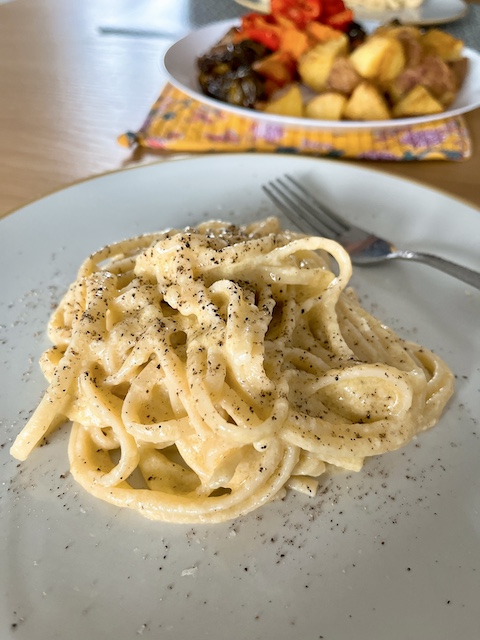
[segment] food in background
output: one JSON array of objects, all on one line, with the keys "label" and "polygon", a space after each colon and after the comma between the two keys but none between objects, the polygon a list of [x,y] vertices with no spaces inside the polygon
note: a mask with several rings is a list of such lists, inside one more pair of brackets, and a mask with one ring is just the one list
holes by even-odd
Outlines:
[{"label": "food in background", "polygon": [[[301,3],[292,2],[272,3],[272,14],[266,15],[251,13],[243,17],[240,27],[229,32],[221,43],[199,59],[201,89],[208,95],[230,103],[284,116],[313,118],[323,120],[387,120],[393,118],[421,116],[442,113],[452,104],[462,86],[467,70],[468,60],[463,53],[463,42],[438,29],[425,30],[417,27],[392,24],[381,26],[369,37],[353,19],[353,13],[334,0],[330,18],[327,13],[315,14],[316,1]],[[293,5],[307,5],[311,11],[301,11],[294,22]],[[246,61],[237,65],[238,50]],[[219,57],[219,46],[224,54]]]},{"label": "food in background", "polygon": [[353,10],[360,9],[364,9],[368,11],[377,12],[408,9],[415,9],[422,5],[424,0],[347,0],[346,4]]},{"label": "food in background", "polygon": [[257,102],[266,97],[264,78],[254,70],[253,65],[256,61],[265,57],[269,51],[266,47],[251,40],[244,40],[235,44],[228,35],[206,55],[200,58],[198,62],[199,74],[199,82],[204,93],[209,96],[234,105],[246,107],[254,107]]},{"label": "food in background", "polygon": [[240,27],[231,29],[215,46],[198,59],[198,78],[200,86],[205,95],[238,106],[258,108],[272,97],[274,93],[298,79],[297,65],[299,58],[316,44],[323,41],[337,38],[339,34],[346,33],[353,49],[355,44],[363,41],[365,34],[362,28],[353,22],[353,12],[346,8],[342,0],[329,0],[323,3],[318,0],[272,0],[270,15],[248,13],[242,17]]}]

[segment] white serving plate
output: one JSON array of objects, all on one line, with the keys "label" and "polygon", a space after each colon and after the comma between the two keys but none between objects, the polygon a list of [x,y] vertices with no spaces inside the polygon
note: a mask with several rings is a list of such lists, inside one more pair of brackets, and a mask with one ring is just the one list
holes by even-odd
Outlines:
[{"label": "white serving plate", "polygon": [[176,42],[166,51],[163,61],[164,68],[171,83],[188,95],[205,104],[261,122],[267,122],[289,127],[317,129],[354,130],[368,128],[386,128],[399,127],[429,122],[466,113],[480,106],[480,53],[468,48],[464,48],[464,55],[469,60],[469,69],[462,87],[453,103],[442,113],[418,117],[412,117],[378,121],[332,121],[290,117],[277,115],[231,105],[204,95],[198,83],[196,60],[209,50],[236,22],[222,21],[191,32]]},{"label": "white serving plate", "polygon": [[0,426],[0,639],[5,640],[119,640],[171,638],[217,640],[273,639],[380,640],[477,638],[480,589],[480,436],[478,417],[480,292],[423,265],[399,262],[356,270],[353,282],[365,306],[403,335],[437,351],[455,371],[457,390],[439,424],[402,450],[369,461],[361,473],[340,474],[326,481],[316,499],[289,492],[287,498],[229,523],[207,526],[185,526],[152,522],[99,501],[84,492],[68,474],[66,426],[21,464],[9,456],[9,447],[46,388],[37,361],[46,344],[45,322],[86,256],[107,243],[145,232],[217,218],[242,223],[277,213],[260,188],[263,183],[289,171],[354,220],[381,233],[403,246],[435,252],[479,270],[480,210],[418,184],[346,163],[270,154],[226,154],[157,164],[102,176],[75,185],[32,203],[0,221]]}]

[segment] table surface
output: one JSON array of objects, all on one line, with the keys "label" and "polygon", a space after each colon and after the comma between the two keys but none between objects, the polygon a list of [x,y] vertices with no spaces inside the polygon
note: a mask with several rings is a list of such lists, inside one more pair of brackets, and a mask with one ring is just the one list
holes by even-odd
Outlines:
[{"label": "table surface", "polygon": [[[164,156],[145,150],[128,150],[118,145],[117,136],[125,131],[138,129],[166,81],[161,62],[164,52],[175,36],[175,30],[187,21],[201,5],[186,6],[187,0],[149,0],[149,8],[160,6],[169,21],[165,25],[165,37],[135,36],[112,32],[111,27],[119,24],[119,16],[127,17],[133,0],[14,0],[7,3],[0,2],[0,218],[38,198],[83,179],[128,166],[156,162]],[[362,162],[367,166],[426,184],[463,199],[480,208],[479,170],[480,166],[480,108],[465,116],[472,138],[473,156],[464,162],[428,161],[406,163]],[[224,9],[215,13],[220,17],[239,15],[243,10],[231,0],[216,0]]]}]

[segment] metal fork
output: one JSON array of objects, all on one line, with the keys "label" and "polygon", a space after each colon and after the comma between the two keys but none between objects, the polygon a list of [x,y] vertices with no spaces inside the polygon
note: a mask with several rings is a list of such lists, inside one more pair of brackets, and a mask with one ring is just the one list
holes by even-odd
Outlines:
[{"label": "metal fork", "polygon": [[315,233],[335,240],[345,248],[350,255],[353,264],[360,265],[373,264],[392,259],[408,259],[426,264],[450,275],[480,290],[480,273],[437,256],[426,253],[397,249],[392,243],[356,226],[344,219],[315,197],[290,175],[269,182],[262,187],[265,192],[290,221],[305,233]]}]

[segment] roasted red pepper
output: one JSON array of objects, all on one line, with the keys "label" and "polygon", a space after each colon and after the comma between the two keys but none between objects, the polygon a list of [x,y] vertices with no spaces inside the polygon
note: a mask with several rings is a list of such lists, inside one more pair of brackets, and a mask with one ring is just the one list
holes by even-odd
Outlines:
[{"label": "roasted red pepper", "polygon": [[243,31],[244,38],[249,39],[264,45],[266,47],[272,51],[277,51],[280,45],[280,39],[276,33],[260,28],[249,28]]},{"label": "roasted red pepper", "polygon": [[241,35],[243,39],[249,39],[262,44],[273,51],[279,50],[280,42],[279,27],[275,25],[274,21],[272,17],[255,13],[249,13],[242,17]]},{"label": "roasted red pepper", "polygon": [[353,20],[353,12],[345,6],[343,0],[326,0],[323,6],[321,16],[321,22],[334,28],[340,31],[346,31],[347,27]]},{"label": "roasted red pepper", "polygon": [[324,0],[322,6],[321,19],[322,23],[325,18],[326,18],[339,13],[345,10],[346,8],[343,0]]},{"label": "roasted red pepper", "polygon": [[275,27],[276,24],[275,19],[272,14],[261,14],[254,12],[249,13],[245,14],[241,17],[242,28],[249,28],[264,27],[266,28],[271,27]]},{"label": "roasted red pepper", "polygon": [[250,39],[262,44],[272,51],[277,51],[282,48],[285,32],[289,30],[304,32],[308,31],[307,25],[317,22],[331,27],[339,31],[347,31],[348,27],[353,20],[353,12],[345,7],[344,0],[271,0],[270,14],[249,13],[242,16],[242,25],[239,35],[242,39]]},{"label": "roasted red pepper", "polygon": [[322,8],[322,0],[271,0],[271,15],[276,16],[282,16],[292,21],[298,28],[303,29],[308,22],[318,19],[320,17]]},{"label": "roasted red pepper", "polygon": [[331,27],[340,31],[346,31],[348,27],[354,20],[353,13],[350,9],[344,9],[343,11],[339,12],[325,18],[324,23]]}]

